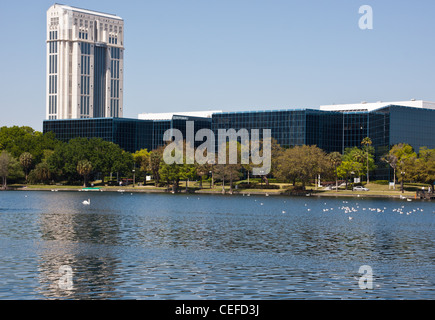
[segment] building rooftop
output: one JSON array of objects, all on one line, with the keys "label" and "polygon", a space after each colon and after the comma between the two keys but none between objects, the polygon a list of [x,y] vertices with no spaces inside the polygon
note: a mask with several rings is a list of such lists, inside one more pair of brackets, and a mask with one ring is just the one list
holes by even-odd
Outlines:
[{"label": "building rooftop", "polygon": [[413,99],[408,101],[385,102],[379,101],[374,103],[360,102],[362,103],[350,104],[324,105],[320,106],[320,110],[329,111],[343,111],[350,112],[354,111],[356,112],[371,111],[393,105],[409,107],[418,108],[431,109],[435,109],[435,102],[431,102],[420,100]]},{"label": "building rooftop", "polygon": [[123,20],[122,18],[114,14],[100,12],[98,11],[94,11],[86,9],[79,8],[67,5],[55,3],[52,7],[56,8],[60,8],[66,10],[67,10],[84,13],[85,14],[97,15],[102,17],[111,18],[109,19]]},{"label": "building rooftop", "polygon": [[220,113],[223,111],[219,110],[213,110],[211,111],[202,111],[186,112],[182,112],[160,113],[142,113],[138,115],[138,119],[145,120],[170,120],[175,116],[195,117],[210,118],[212,117],[212,114],[216,113]]},{"label": "building rooftop", "polygon": [[321,105],[319,109],[311,108],[289,109],[252,110],[244,111],[224,111],[220,110],[206,111],[184,112],[160,113],[142,113],[138,115],[138,119],[147,120],[171,120],[175,116],[197,117],[210,118],[214,114],[253,113],[276,112],[289,111],[324,111],[347,112],[369,112],[387,107],[388,106],[399,106],[423,109],[430,109],[435,110],[435,102],[432,102],[420,100],[411,100],[407,101],[383,102],[369,103],[365,102],[354,104]]}]

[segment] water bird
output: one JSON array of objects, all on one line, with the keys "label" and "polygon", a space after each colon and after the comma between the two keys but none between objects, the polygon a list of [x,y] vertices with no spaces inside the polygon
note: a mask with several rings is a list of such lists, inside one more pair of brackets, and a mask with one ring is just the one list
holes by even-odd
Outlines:
[{"label": "water bird", "polygon": [[283,210],[282,213],[285,214],[287,212]]},{"label": "water bird", "polygon": [[354,220],[352,219],[354,218],[349,216],[349,221]]},{"label": "water bird", "polygon": [[90,199],[86,200],[85,200],[81,203],[84,205],[90,205],[90,201],[91,203]]},{"label": "water bird", "polygon": [[407,199],[408,202],[412,202],[412,199]]}]

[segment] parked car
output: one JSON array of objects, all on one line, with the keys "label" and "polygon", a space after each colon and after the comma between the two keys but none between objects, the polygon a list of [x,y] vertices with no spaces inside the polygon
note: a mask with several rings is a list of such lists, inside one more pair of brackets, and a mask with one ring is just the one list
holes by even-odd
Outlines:
[{"label": "parked car", "polygon": [[369,191],[369,189],[361,186],[357,186],[353,188],[353,191]]}]

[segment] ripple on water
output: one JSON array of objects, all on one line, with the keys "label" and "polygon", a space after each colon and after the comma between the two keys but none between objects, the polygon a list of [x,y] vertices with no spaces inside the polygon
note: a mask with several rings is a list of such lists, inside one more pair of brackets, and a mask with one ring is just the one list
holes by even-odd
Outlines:
[{"label": "ripple on water", "polygon": [[[435,257],[433,204],[429,202],[404,203],[399,201],[370,199],[346,200],[334,199],[263,197],[258,196],[242,197],[203,196],[190,199],[184,196],[157,194],[136,194],[132,196],[105,193],[87,194],[85,198],[91,197],[91,206],[82,206],[83,193],[65,193],[29,192],[26,198],[19,192],[0,193],[0,247],[2,254],[0,265],[0,298],[29,299],[37,298],[48,299],[199,299],[290,299],[354,298],[417,299],[433,298],[435,282],[432,265]],[[371,291],[358,289],[359,269],[360,265],[369,265],[373,268],[375,289]],[[59,267],[68,264],[73,270],[73,290],[66,291],[59,288]],[[349,220],[350,210],[353,219]]]}]

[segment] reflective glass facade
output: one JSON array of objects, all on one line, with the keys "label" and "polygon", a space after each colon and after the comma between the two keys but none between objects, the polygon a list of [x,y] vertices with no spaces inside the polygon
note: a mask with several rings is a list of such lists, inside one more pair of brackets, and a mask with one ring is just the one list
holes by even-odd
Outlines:
[{"label": "reflective glass facade", "polygon": [[337,151],[341,152],[342,146],[342,121],[343,117],[342,113],[324,111],[309,109],[303,110],[289,110],[267,111],[243,112],[220,113],[213,115],[212,128],[217,138],[219,129],[231,129],[239,130],[243,128],[247,129],[249,132],[253,129],[260,129],[260,139],[262,139],[262,129],[271,129],[272,138],[276,139],[278,144],[284,147],[289,147],[307,144],[308,145],[316,145],[328,152]]},{"label": "reflective glass facade", "polygon": [[234,130],[247,129],[249,132],[253,129],[260,129],[260,139],[262,139],[263,129],[272,129],[272,137],[276,139],[281,145],[286,147],[305,144],[306,132],[306,116],[307,110],[279,110],[277,111],[260,111],[238,112],[221,113],[213,114],[212,123],[212,128],[217,139],[219,129],[236,129]]},{"label": "reflective glass facade", "polygon": [[249,130],[254,129],[272,129],[272,136],[281,146],[288,147],[299,145],[316,145],[329,153],[335,151],[343,153],[346,148],[361,147],[361,142],[366,136],[371,138],[375,152],[375,163],[377,167],[372,174],[373,178],[383,180],[392,179],[392,173],[388,165],[381,161],[382,156],[386,154],[393,145],[400,143],[408,143],[418,152],[421,147],[435,148],[435,137],[433,130],[435,119],[435,110],[397,106],[390,106],[370,112],[343,112],[314,110],[314,109],[221,113],[213,115],[212,128],[217,137],[218,129],[227,129],[232,128],[238,130],[245,128]]},{"label": "reflective glass facade", "polygon": [[106,92],[106,50],[106,46],[102,45],[96,45],[94,55],[94,95],[93,100],[94,112],[93,117],[97,118],[100,117],[104,117],[105,113],[104,106],[105,108]]},{"label": "reflective glass facade", "polygon": [[141,149],[155,150],[166,143],[163,139],[164,133],[171,128],[180,130],[185,138],[186,136],[186,121],[194,121],[194,125],[195,131],[205,128],[211,129],[211,118],[202,118],[175,116],[170,120],[163,120],[159,121],[118,118],[99,118],[77,119],[53,120],[47,120],[43,122],[43,132],[54,132],[57,140],[66,142],[76,137],[99,138],[117,144],[123,149],[130,152],[134,152]]},{"label": "reflective glass facade", "polygon": [[152,132],[153,125],[152,121],[121,118],[92,118],[88,119],[52,120],[43,121],[43,132],[54,132],[57,139],[66,142],[71,139],[79,137],[94,138],[100,138],[106,141],[112,142],[119,145],[123,149],[127,151],[132,152],[145,148],[151,150],[153,131]]},{"label": "reflective glass facade", "polygon": [[[381,157],[395,144],[402,143],[408,143],[418,152],[421,147],[435,148],[435,136],[433,132],[433,126],[435,122],[435,110],[414,108],[398,106],[390,106],[370,112],[346,112],[324,111],[312,109],[216,113],[210,118],[204,118],[181,116],[174,115],[171,120],[143,120],[119,118],[80,119],[64,120],[50,120],[44,121],[44,132],[53,131],[58,139],[65,141],[75,137],[96,137],[119,144],[126,151],[134,152],[143,148],[153,150],[165,144],[163,137],[165,131],[172,128],[180,130],[186,139],[186,121],[194,121],[195,134],[198,130],[205,128],[213,130],[217,144],[219,139],[218,134],[219,129],[245,129],[249,132],[253,129],[260,129],[260,140],[264,129],[271,129],[272,136],[281,146],[288,147],[303,145],[316,145],[329,153],[336,151],[343,153],[346,148],[355,147],[361,147],[361,141],[366,137],[371,137],[375,151],[375,161],[378,168],[371,174],[374,179],[387,180],[391,178],[391,171],[387,165],[381,161]],[[197,146],[203,142],[196,142]]]}]

